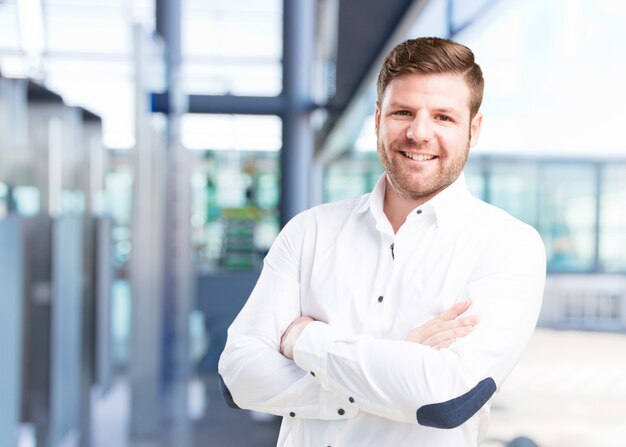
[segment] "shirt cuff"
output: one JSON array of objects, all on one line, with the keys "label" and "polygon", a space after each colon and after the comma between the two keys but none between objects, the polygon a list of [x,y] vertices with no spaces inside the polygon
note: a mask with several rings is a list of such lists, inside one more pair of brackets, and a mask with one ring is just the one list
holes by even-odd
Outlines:
[{"label": "shirt cuff", "polygon": [[343,396],[329,390],[327,371],[326,367],[328,354],[334,342],[343,336],[344,334],[323,322],[316,321],[307,325],[300,335],[293,349],[294,362],[316,379],[322,388],[320,395],[320,406],[325,419],[347,419],[355,416],[359,411],[359,407],[352,396]]},{"label": "shirt cuff", "polygon": [[321,385],[326,389],[327,363],[328,353],[336,340],[340,338],[340,332],[327,324],[319,321],[314,321],[307,325],[298,338],[293,350],[293,355],[295,363],[301,368],[317,378]]}]

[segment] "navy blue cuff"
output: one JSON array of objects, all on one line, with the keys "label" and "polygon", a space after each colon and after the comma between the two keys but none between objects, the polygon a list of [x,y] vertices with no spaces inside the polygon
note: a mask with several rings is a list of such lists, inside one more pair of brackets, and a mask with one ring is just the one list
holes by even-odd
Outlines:
[{"label": "navy blue cuff", "polygon": [[443,429],[450,429],[458,427],[469,419],[489,400],[496,390],[496,385],[493,379],[491,377],[481,380],[472,390],[456,398],[440,403],[425,405],[418,409],[416,413],[417,420],[420,425]]}]

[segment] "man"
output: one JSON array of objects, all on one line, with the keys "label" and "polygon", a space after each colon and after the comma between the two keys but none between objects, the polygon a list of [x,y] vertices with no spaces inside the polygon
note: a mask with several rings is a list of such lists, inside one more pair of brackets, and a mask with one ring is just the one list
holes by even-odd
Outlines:
[{"label": "man", "polygon": [[283,229],[266,258],[260,278],[246,305],[232,325],[218,371],[237,406],[284,416],[277,445],[304,447],[420,446],[475,447],[485,433],[490,398],[517,362],[534,329],[541,304],[545,274],[545,252],[538,234],[530,227],[468,194],[462,171],[470,148],[477,143],[482,122],[483,77],[471,51],[458,43],[438,38],[419,38],[399,44],[386,58],[379,76],[375,119],[379,157],[386,171],[372,193],[355,199],[319,206],[298,215]]}]

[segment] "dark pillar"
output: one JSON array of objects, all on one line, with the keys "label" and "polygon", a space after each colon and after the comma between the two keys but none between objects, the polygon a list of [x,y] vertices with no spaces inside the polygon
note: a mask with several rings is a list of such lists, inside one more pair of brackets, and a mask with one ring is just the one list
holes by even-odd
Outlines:
[{"label": "dark pillar", "polygon": [[282,132],[283,140],[280,158],[281,176],[281,192],[280,215],[282,226],[296,214],[310,206],[311,169],[314,146],[314,136],[309,119],[312,108],[311,91],[311,75],[313,70],[316,5],[314,0],[283,0],[283,87],[284,109],[282,116]]}]

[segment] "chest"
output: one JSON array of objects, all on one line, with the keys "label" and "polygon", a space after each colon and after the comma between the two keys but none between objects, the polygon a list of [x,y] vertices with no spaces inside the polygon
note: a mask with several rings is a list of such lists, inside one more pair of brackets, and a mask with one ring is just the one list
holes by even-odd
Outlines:
[{"label": "chest", "polygon": [[465,290],[472,271],[479,259],[478,254],[480,241],[465,239],[461,229],[443,229],[430,225],[400,234],[396,237],[383,234],[366,227],[344,227],[333,237],[318,239],[311,249],[313,253],[311,267],[302,273],[301,303],[303,313],[352,333],[392,339],[404,339],[411,329],[431,319],[458,300],[467,298]]}]

